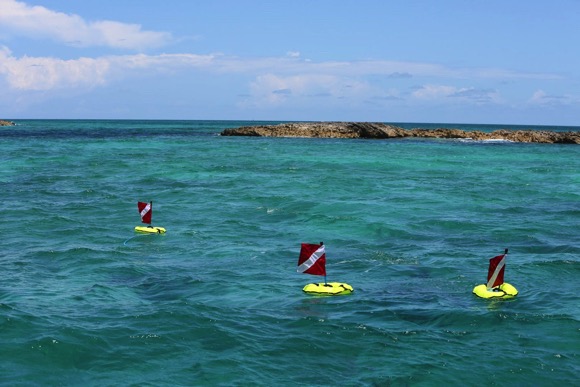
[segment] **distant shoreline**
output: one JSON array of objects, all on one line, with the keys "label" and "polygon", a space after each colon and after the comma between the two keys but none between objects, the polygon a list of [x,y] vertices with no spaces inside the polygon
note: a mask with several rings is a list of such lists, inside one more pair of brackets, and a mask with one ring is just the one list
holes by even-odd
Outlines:
[{"label": "distant shoreline", "polygon": [[288,137],[323,138],[351,138],[382,139],[405,138],[409,137],[424,138],[469,139],[477,141],[490,140],[502,140],[515,142],[542,143],[580,144],[580,132],[559,132],[544,130],[540,131],[532,130],[497,130],[492,132],[472,131],[445,128],[429,129],[416,128],[412,129],[405,129],[397,126],[380,123],[354,122],[306,122],[302,123],[286,123],[275,125],[264,125],[248,126],[226,129],[220,133],[224,136]]}]

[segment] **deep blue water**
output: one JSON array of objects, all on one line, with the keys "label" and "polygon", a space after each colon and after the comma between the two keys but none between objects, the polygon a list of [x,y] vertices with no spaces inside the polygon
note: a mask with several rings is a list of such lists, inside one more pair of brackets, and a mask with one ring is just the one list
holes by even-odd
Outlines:
[{"label": "deep blue water", "polygon": [[[580,146],[413,139],[382,140],[222,137],[218,135],[225,128],[274,122],[200,121],[17,120],[17,127],[0,127],[0,232],[3,237],[0,253],[0,385],[334,385],[573,385],[580,377],[580,309],[578,301],[580,266]],[[302,293],[302,286],[322,278],[295,273],[301,242],[326,244],[328,280],[350,283],[356,290],[351,296],[315,297]],[[482,300],[472,294],[473,287],[486,281],[488,259],[502,252],[510,248],[505,277],[521,293],[512,300]],[[153,224],[167,228],[166,235],[136,235],[133,229],[139,222],[136,201],[154,201]],[[570,130],[577,128],[397,123],[406,128],[450,127],[489,131],[497,129]]]}]

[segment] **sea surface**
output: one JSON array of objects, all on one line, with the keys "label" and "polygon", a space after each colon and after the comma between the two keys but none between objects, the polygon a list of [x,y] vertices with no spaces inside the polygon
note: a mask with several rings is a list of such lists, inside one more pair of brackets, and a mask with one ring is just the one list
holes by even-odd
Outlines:
[{"label": "sea surface", "polygon": [[[442,386],[447,385],[572,386],[580,380],[580,146],[573,145],[421,139],[372,140],[291,138],[220,137],[222,129],[266,122],[200,121],[16,120],[17,126],[0,128],[0,386],[299,386]],[[350,296],[318,297],[303,293],[303,286],[324,278],[295,272],[301,243],[325,242],[328,281],[349,283],[356,290]],[[473,287],[486,281],[489,259],[501,253],[509,247],[505,279],[520,291],[512,300],[484,300],[472,294]],[[137,201],[153,201],[153,225],[167,228],[165,235],[135,234],[134,227],[140,224]],[[404,127],[452,127],[471,130],[522,129],[516,126],[425,124],[406,123]],[[580,130],[576,128],[531,128],[539,130]]]}]

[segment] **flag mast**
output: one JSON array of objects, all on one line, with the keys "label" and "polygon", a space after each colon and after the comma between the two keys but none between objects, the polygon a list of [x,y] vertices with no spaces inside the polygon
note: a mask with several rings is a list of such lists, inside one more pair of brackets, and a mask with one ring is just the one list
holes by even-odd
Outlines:
[{"label": "flag mast", "polygon": [[[326,269],[324,273],[324,278],[325,286],[327,286],[328,285],[327,280]],[[321,241],[320,244],[322,247],[324,244],[324,242]]]}]

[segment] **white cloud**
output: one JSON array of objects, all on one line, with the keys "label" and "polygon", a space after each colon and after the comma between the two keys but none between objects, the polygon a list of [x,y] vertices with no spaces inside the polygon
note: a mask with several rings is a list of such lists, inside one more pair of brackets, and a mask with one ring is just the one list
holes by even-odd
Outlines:
[{"label": "white cloud", "polygon": [[346,77],[322,74],[305,74],[289,76],[280,76],[273,74],[264,74],[256,77],[250,85],[251,96],[255,105],[259,106],[278,105],[289,100],[307,99],[314,98],[353,99],[366,97],[370,94],[376,94],[377,92],[369,83]]},{"label": "white cloud", "polygon": [[[312,103],[313,99],[332,101],[348,101],[352,104],[370,100],[379,101],[402,100],[406,95],[397,87],[406,87],[399,82],[407,80],[416,81],[421,78],[447,78],[439,76],[443,73],[452,78],[452,71],[436,65],[386,61],[342,62],[310,62],[288,57],[274,58],[242,58],[220,55],[171,54],[151,55],[139,54],[65,60],[51,57],[14,57],[8,48],[0,46],[0,77],[4,79],[9,89],[24,91],[47,91],[61,89],[89,90],[95,87],[101,87],[123,78],[139,76],[145,79],[159,73],[173,73],[183,76],[190,70],[219,74],[240,74],[248,79],[244,106],[273,106],[285,103]],[[474,104],[503,103],[498,90],[433,84],[427,84],[414,90],[408,97],[416,101],[431,102],[443,100]],[[538,104],[548,102],[547,97],[539,90],[530,102]]]},{"label": "white cloud", "polygon": [[435,85],[425,85],[412,92],[412,96],[417,99],[430,100],[438,99],[443,97],[447,97],[456,92],[457,92],[457,88],[451,86]]},{"label": "white cloud", "polygon": [[[455,70],[435,64],[388,61],[318,62],[302,60],[293,56],[258,58],[243,58],[221,55],[172,54],[150,55],[144,54],[79,58],[67,60],[50,57],[13,56],[8,48],[0,46],[0,75],[11,89],[17,90],[46,91],[53,89],[88,89],[105,85],[117,79],[139,75],[147,78],[153,73],[177,73],[181,76],[192,69],[220,74],[239,74],[246,78],[249,90],[245,91],[256,105],[274,105],[296,100],[300,98],[323,97],[352,101],[359,100],[403,98],[405,94],[396,88],[407,87],[400,82],[410,81],[417,82],[423,79],[437,79],[443,82],[450,79],[464,79],[468,70]],[[461,102],[476,104],[503,103],[499,92],[493,89],[427,84],[414,90],[409,96],[416,101],[435,101],[445,98]],[[529,102],[536,104],[554,102],[558,99],[538,91]],[[482,70],[473,71],[470,80],[477,79]],[[499,78],[509,77],[509,73],[496,72]],[[511,74],[516,78],[522,78],[527,74]],[[13,0],[0,0],[0,5],[5,3]],[[486,77],[495,72],[484,72]]]},{"label": "white cloud", "polygon": [[144,31],[140,25],[134,24],[127,24],[108,20],[89,22],[77,15],[56,12],[41,6],[30,6],[25,3],[14,0],[0,0],[0,26],[14,33],[34,38],[49,38],[73,46],[103,46],[121,49],[141,50],[147,48],[163,46],[172,40],[172,35],[166,32]]},{"label": "white cloud", "polygon": [[580,104],[580,98],[569,95],[553,95],[549,94],[542,90],[536,90],[528,101],[529,104],[533,105],[550,106],[565,105],[569,105]]},{"label": "white cloud", "polygon": [[[370,76],[385,77],[382,79],[398,80],[428,78],[466,80],[480,79],[485,80],[539,79],[548,80],[560,79],[556,75],[548,73],[543,74],[519,72],[514,72],[506,70],[502,71],[495,69],[475,69],[463,68],[457,69],[429,63],[392,61],[382,60],[350,61],[328,61],[316,62],[287,55],[283,57],[249,58],[230,57],[222,56],[216,64],[216,69],[225,73],[270,74],[274,73],[281,77],[287,77],[296,75],[323,74],[346,78],[362,78]],[[426,89],[426,93],[433,92]],[[456,89],[450,92],[460,91]]]},{"label": "white cloud", "polygon": [[105,83],[105,77],[110,69],[109,63],[105,60],[100,59],[82,58],[74,60],[63,60],[51,58],[43,58],[25,57],[18,59],[10,56],[10,51],[6,48],[0,49],[0,74],[5,76],[9,86],[14,89],[23,90],[48,90],[57,88],[74,87],[91,87]]},{"label": "white cloud", "polygon": [[418,88],[411,93],[412,97],[419,100],[430,101],[438,101],[444,98],[452,98],[458,101],[478,104],[493,103],[501,103],[501,98],[498,91],[491,89],[479,89],[471,87],[459,87],[443,85],[424,85]]},{"label": "white cloud", "polygon": [[121,77],[138,70],[146,70],[158,72],[169,71],[174,68],[189,67],[207,67],[211,65],[214,57],[197,55],[181,54],[151,56],[140,54],[136,55],[116,56],[93,58],[81,58],[69,60],[47,57],[28,57],[16,58],[12,56],[10,50],[5,47],[0,47],[0,75],[4,76],[10,88],[20,90],[46,90],[68,88],[89,88],[106,84],[116,76]]},{"label": "white cloud", "polygon": [[538,90],[534,92],[529,102],[534,103],[542,103],[543,100],[544,102],[547,95],[543,90]]},{"label": "white cloud", "polygon": [[[257,77],[250,85],[251,93],[252,97],[258,100],[263,104],[278,104],[289,98],[291,94],[298,95],[303,93],[307,85],[311,79],[307,76],[280,77],[272,74],[265,74]],[[332,80],[328,76],[325,82],[331,82]],[[285,90],[286,92],[282,93],[278,91]],[[323,82],[322,80],[318,80],[318,82]]]}]

